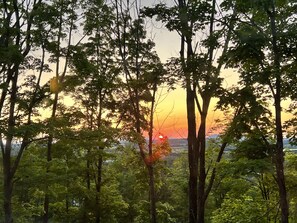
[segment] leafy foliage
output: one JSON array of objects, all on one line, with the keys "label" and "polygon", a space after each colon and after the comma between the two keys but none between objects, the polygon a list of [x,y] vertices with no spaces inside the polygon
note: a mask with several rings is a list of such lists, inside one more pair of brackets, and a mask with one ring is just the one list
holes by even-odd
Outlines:
[{"label": "leafy foliage", "polygon": [[[137,1],[114,0],[110,1],[96,0],[83,1],[71,0],[39,1],[1,1],[0,6],[0,140],[1,155],[0,180],[3,185],[0,190],[0,218],[7,222],[67,222],[146,223],[151,221],[151,210],[152,198],[148,195],[150,179],[154,180],[156,212],[158,223],[189,223],[189,182],[191,158],[197,157],[196,170],[200,188],[201,201],[205,201],[205,222],[276,222],[283,218],[279,198],[279,172],[284,173],[291,221],[297,220],[297,159],[295,153],[283,148],[279,140],[284,131],[293,146],[297,144],[297,123],[296,114],[297,84],[296,80],[297,62],[296,16],[297,6],[295,0],[247,0],[201,1],[179,0],[176,5],[162,3],[140,9]],[[192,94],[193,118],[190,124],[196,123],[200,128],[194,128],[193,145],[199,145],[188,154],[171,149],[168,139],[147,141],[145,137],[146,132],[153,134],[153,120],[159,86],[169,88],[182,87]],[[164,66],[158,56],[153,40],[149,38],[146,18],[154,18],[170,31],[176,31],[181,38],[181,50],[177,57],[170,58]],[[218,98],[217,109],[224,111],[225,124],[222,128],[222,135],[215,139],[206,139],[205,126],[211,98]],[[224,89],[221,71],[224,67],[237,69],[240,79],[236,87]],[[285,112],[291,113],[291,118],[282,126],[277,126],[276,121]],[[287,98],[292,104],[286,109],[280,107]]]}]

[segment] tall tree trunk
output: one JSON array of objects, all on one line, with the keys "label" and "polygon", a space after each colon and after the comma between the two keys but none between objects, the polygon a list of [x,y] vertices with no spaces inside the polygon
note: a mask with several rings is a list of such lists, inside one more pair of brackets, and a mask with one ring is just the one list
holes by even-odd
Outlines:
[{"label": "tall tree trunk", "polygon": [[154,169],[152,164],[147,166],[149,177],[149,185],[150,203],[150,222],[153,223],[157,223],[157,219],[156,204],[155,184],[154,179]]},{"label": "tall tree trunk", "polygon": [[287,195],[285,183],[284,168],[283,138],[281,116],[282,111],[281,104],[281,68],[280,70],[281,57],[278,46],[277,41],[277,36],[278,36],[276,24],[276,16],[275,5],[274,1],[271,1],[272,11],[267,11],[270,21],[271,30],[272,38],[272,44],[274,60],[275,72],[275,91],[274,95],[275,119],[276,135],[277,141],[276,145],[275,160],[277,180],[278,187],[279,191],[279,195],[281,211],[281,223],[288,223],[289,209],[287,199]]},{"label": "tall tree trunk", "polygon": [[198,205],[197,207],[198,196],[197,192],[198,184],[197,185],[198,179],[198,151],[196,135],[196,127],[195,104],[195,92],[191,89],[190,82],[187,86],[187,111],[188,133],[188,154],[189,176],[189,191],[188,195],[189,201],[189,222],[192,223],[197,223],[197,211]]},{"label": "tall tree trunk", "polygon": [[284,223],[288,223],[289,210],[288,205],[287,199],[287,195],[285,183],[284,168],[284,163],[283,142],[282,128],[281,117],[281,107],[280,86],[280,82],[279,78],[277,78],[276,83],[276,88],[275,109],[276,120],[275,121],[276,125],[276,129],[277,141],[276,146],[275,163],[276,167],[277,181],[279,192],[280,199],[281,215],[281,222]]},{"label": "tall tree trunk", "polygon": [[[53,137],[53,133],[51,132],[49,135],[47,149],[47,160],[46,173],[48,174],[50,171],[50,167],[52,159],[52,151]],[[47,223],[49,220],[49,200],[48,185],[46,185],[46,188],[44,200],[44,208],[43,223]],[[52,118],[55,118],[56,114],[58,99],[58,93],[55,93],[54,104],[53,102]],[[53,131],[52,128],[50,131]]]},{"label": "tall tree trunk", "polygon": [[[28,144],[27,138],[28,136],[28,131],[21,137],[23,137],[21,146],[18,151],[13,150],[12,146],[14,137],[14,133],[16,122],[15,110],[17,101],[19,68],[22,61],[17,61],[11,60],[7,64],[3,63],[1,65],[2,68],[0,72],[6,72],[8,73],[2,77],[5,79],[5,87],[1,89],[0,108],[0,116],[2,119],[2,111],[7,97],[10,93],[9,106],[8,104],[9,110],[7,126],[6,142],[3,141],[3,131],[0,135],[0,141],[2,154],[3,170],[3,189],[4,201],[3,205],[4,213],[4,219],[5,223],[13,223],[12,206],[13,179],[21,159],[24,150]],[[24,4],[15,0],[13,1],[3,1],[1,6],[3,10],[2,17],[2,27],[3,29],[0,37],[1,47],[9,50],[12,45],[18,50],[19,56],[25,58],[28,54],[31,48],[31,26],[35,13],[32,12],[37,9],[42,0],[36,1],[31,5],[28,3],[24,9]],[[30,117],[32,112],[29,108],[28,125],[30,124]],[[22,16],[25,13],[30,16],[26,18]],[[12,159],[12,152],[17,155]],[[29,12],[29,4],[33,8]],[[26,23],[27,28],[22,30],[25,26]],[[34,99],[36,91],[34,92],[33,96]],[[33,105],[33,98],[30,106]],[[14,32],[10,32],[13,28]]]},{"label": "tall tree trunk", "polygon": [[3,168],[4,180],[3,184],[4,190],[4,212],[5,218],[4,216],[5,222],[6,223],[11,223],[13,222],[12,211],[12,207],[11,202],[12,198],[13,182],[13,178],[11,175],[10,166],[11,160],[10,153],[6,153],[4,157],[3,158]]},{"label": "tall tree trunk", "polygon": [[152,157],[153,157],[153,137],[154,119],[155,101],[157,89],[157,83],[156,81],[153,85],[152,104],[151,102],[150,113],[149,132],[149,143],[148,147],[149,151],[149,155],[151,162],[146,163],[146,165],[148,170],[149,180],[149,191],[150,209],[150,215],[151,223],[157,223],[157,219],[156,202],[155,183],[154,168]]},{"label": "tall tree trunk", "polygon": [[7,139],[5,145],[5,149],[3,155],[3,168],[4,180],[3,184],[4,188],[4,207],[5,223],[11,223],[13,222],[12,211],[12,207],[11,202],[12,198],[13,182],[13,177],[15,172],[12,171],[12,159],[11,157],[12,149],[13,131],[15,127],[15,107],[17,96],[17,92],[18,70],[18,66],[16,66],[14,72],[12,80],[11,93],[9,107],[8,130],[8,134]]},{"label": "tall tree trunk", "polygon": [[[48,185],[46,185],[46,189],[44,201],[44,209],[43,222],[46,223],[48,222],[49,218],[49,198],[48,189]],[[53,136],[51,135],[50,134],[48,142],[47,155],[47,164],[46,173],[48,174],[50,172],[50,168],[49,166],[52,159],[52,146]]]},{"label": "tall tree trunk", "polygon": [[[15,109],[18,89],[17,85],[18,77],[19,73],[18,72],[19,64],[15,64],[12,68],[8,68],[7,84],[8,84],[7,89],[9,89],[9,83],[11,80],[11,85],[9,107],[9,115],[7,124],[8,130],[6,141],[4,146],[2,142],[3,173],[4,177],[3,187],[4,193],[4,215],[5,223],[13,223],[12,208],[12,199],[13,181],[14,173],[12,170],[12,160],[11,156],[12,150],[12,142],[14,135],[13,131],[15,127]],[[5,41],[4,46],[8,48],[10,38],[11,38],[9,29],[11,31],[10,23],[11,15],[15,14],[14,15],[16,20],[15,23],[16,34],[15,39],[15,46],[20,47],[20,19],[18,6],[16,1],[13,1],[13,9],[4,21],[4,23],[6,26],[5,35],[3,36]],[[2,93],[1,108],[1,112],[4,101],[7,94],[6,89]],[[6,1],[3,2],[6,13],[8,5]],[[1,37],[3,42],[2,35]]]},{"label": "tall tree trunk", "polygon": [[[57,89],[55,89],[54,102],[53,100],[52,112],[51,117],[52,121],[56,118],[56,114],[58,105],[60,87],[63,82],[64,77],[65,77],[68,65],[69,56],[70,52],[69,48],[71,44],[72,37],[72,33],[74,24],[73,18],[71,19],[70,24],[68,36],[67,51],[64,67],[61,74],[59,73],[60,69],[61,47],[62,36],[63,20],[63,3],[60,8],[58,33],[57,42],[56,63],[55,79],[56,77],[57,85]],[[49,166],[52,159],[52,146],[54,137],[53,132],[53,126],[50,126],[50,130],[48,142],[47,155],[47,164],[48,164],[46,172],[48,173],[49,171]],[[49,219],[49,202],[48,185],[46,185],[46,192],[44,200],[44,208],[43,223],[48,223]],[[71,2],[72,10],[73,10],[73,6],[74,2]],[[72,15],[75,13],[72,11]]]},{"label": "tall tree trunk", "polygon": [[[87,148],[87,153],[85,157],[86,161],[86,182],[86,187],[89,192],[91,188],[91,175],[90,171],[91,167],[90,162],[90,150],[91,149]],[[88,209],[89,199],[87,195],[84,198],[83,208],[83,212],[81,221],[79,222],[85,223],[83,222],[88,222]]]},{"label": "tall tree trunk", "polygon": [[[12,83],[11,86],[8,125],[8,133],[5,145],[2,141],[2,135],[1,138],[1,146],[3,161],[3,172],[4,178],[3,182],[4,200],[4,207],[5,223],[9,223],[13,222],[12,210],[12,206],[11,202],[13,189],[13,179],[18,167],[23,153],[25,149],[29,144],[28,137],[28,130],[24,133],[21,145],[17,152],[15,149],[14,152],[12,147],[14,135],[13,131],[15,127],[15,108],[17,99],[18,83],[17,85],[19,73],[18,68],[19,70],[19,65],[15,65],[9,72],[9,76],[11,75],[11,79]],[[31,124],[31,118],[36,97],[37,90],[39,86],[40,82],[39,81],[41,77],[41,71],[33,93],[28,110],[28,119],[26,124],[29,125]],[[12,152],[18,154],[14,155],[14,159],[11,158]],[[0,109],[2,109],[2,104]]]},{"label": "tall tree trunk", "polygon": [[[141,32],[137,31],[135,40],[136,44],[133,50],[137,52],[135,56],[135,64],[128,64],[127,58],[126,43],[126,37],[127,35],[126,30],[129,25],[124,18],[122,33],[119,25],[117,26],[117,30],[119,49],[119,53],[122,60],[124,73],[125,73],[127,83],[129,98],[132,108],[132,113],[135,119],[135,131],[139,136],[143,136],[143,131],[142,122],[141,118],[143,114],[140,108],[142,99],[140,98],[139,93],[141,90],[128,83],[134,81],[133,74],[130,70],[129,66],[135,66],[136,69],[135,74],[135,80],[140,81],[141,79],[141,68],[143,59],[143,55],[141,55]],[[150,108],[149,133],[148,158],[146,152],[147,148],[145,143],[139,141],[138,143],[140,155],[148,171],[149,200],[150,202],[150,223],[157,223],[156,197],[155,186],[154,170],[153,147],[152,143],[153,131],[153,118],[155,106],[155,96],[157,89],[157,82],[155,82],[152,90],[153,92],[152,102]],[[115,0],[116,10],[116,19],[118,24],[120,23],[120,16],[122,16],[126,13],[130,13],[130,8],[129,0],[126,1],[126,5],[127,9],[123,10],[125,4],[122,3],[125,1],[119,0]],[[136,5],[136,10],[139,10],[137,4]]]},{"label": "tall tree trunk", "polygon": [[198,217],[198,223],[204,223],[205,207],[205,200],[206,202],[205,193],[206,173],[205,166],[205,162],[206,132],[206,119],[207,115],[202,113],[200,121],[201,119],[201,121],[198,134],[199,158],[199,171],[198,192],[198,198],[197,196],[198,204],[198,213],[197,211]]},{"label": "tall tree trunk", "polygon": [[100,152],[98,160],[97,169],[97,174],[96,191],[96,205],[97,209],[96,218],[96,223],[100,223],[101,221],[101,196],[100,192],[101,193],[102,175],[102,170],[103,158],[101,153],[103,152],[103,148],[100,147]]},{"label": "tall tree trunk", "polygon": [[[90,177],[91,179],[90,172],[90,166],[89,155],[90,151],[88,150],[87,151],[86,169],[86,184],[88,192],[90,189],[91,181]],[[88,212],[88,206],[89,200],[88,196],[85,196],[84,201],[84,210],[82,218],[82,222],[87,222],[88,220],[87,214]]]},{"label": "tall tree trunk", "polygon": [[[197,223],[198,213],[198,176],[198,161],[199,147],[197,140],[196,129],[196,125],[195,102],[196,92],[195,85],[192,83],[191,76],[192,75],[190,70],[191,64],[189,64],[194,54],[192,47],[192,42],[191,35],[187,34],[181,36],[181,46],[180,55],[182,63],[182,67],[185,74],[186,82],[186,105],[187,115],[188,137],[187,139],[188,143],[188,160],[189,172],[188,187],[189,215],[189,223]],[[185,15],[182,13],[185,6],[183,1],[179,0],[179,8],[181,9],[181,13],[180,17],[185,19]],[[187,27],[187,21],[183,21],[185,27]],[[187,58],[185,58],[185,45],[187,48],[186,52]]]}]

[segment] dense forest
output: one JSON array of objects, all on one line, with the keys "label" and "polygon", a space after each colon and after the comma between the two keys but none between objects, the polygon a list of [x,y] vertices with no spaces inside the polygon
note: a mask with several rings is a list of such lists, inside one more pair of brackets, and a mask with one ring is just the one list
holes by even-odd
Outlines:
[{"label": "dense forest", "polygon": [[[110,223],[183,223],[297,222],[297,155],[292,148],[297,145],[297,0],[182,0],[160,1],[120,0],[2,0],[0,4],[0,143],[1,150],[0,186],[0,221],[6,223],[36,222],[51,223],[81,222]],[[170,92],[178,87],[184,89],[186,110],[187,142],[180,148],[173,149],[169,137],[159,134],[154,125],[156,109],[161,102],[160,89]],[[179,39],[177,55],[161,62],[148,24],[156,24],[177,35]],[[224,114],[222,120],[216,120],[215,137],[207,137],[209,114],[214,108]],[[238,83],[232,86],[225,86],[223,73],[226,68],[236,70]],[[213,107],[211,101],[217,101]]]}]

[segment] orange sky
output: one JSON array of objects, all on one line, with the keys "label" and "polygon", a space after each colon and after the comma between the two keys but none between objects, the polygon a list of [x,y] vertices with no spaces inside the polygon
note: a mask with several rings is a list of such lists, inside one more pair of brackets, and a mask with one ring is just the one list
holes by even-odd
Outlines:
[{"label": "orange sky", "polygon": [[[162,96],[156,110],[155,115],[155,123],[154,121],[156,135],[160,132],[170,138],[187,138],[187,130],[186,107],[186,98],[185,89],[177,88],[176,90],[168,92],[167,95],[165,88],[161,92]],[[166,62],[170,58],[179,56],[180,38],[176,32],[170,32],[166,30],[166,28],[159,26],[160,27],[153,26],[151,33],[153,34],[153,38],[156,44],[156,50],[162,62]],[[214,101],[210,110],[208,121],[208,127],[209,129],[215,125],[215,119],[219,118],[221,114],[219,111],[213,112]],[[223,84],[229,87],[232,83],[227,82],[236,82],[237,77],[235,81],[231,81],[234,77],[234,73],[230,72],[225,72],[223,75],[229,77],[228,81]]]},{"label": "orange sky", "polygon": [[[159,131],[170,138],[187,138],[187,131],[186,108],[186,100],[185,89],[178,88],[173,91],[168,93],[162,102],[158,106],[156,111],[155,120],[155,127],[156,135]],[[156,28],[156,26],[151,28],[152,30],[153,38],[156,44],[156,50],[162,62],[166,62],[170,57],[175,57],[179,55],[180,40],[178,35],[174,32],[170,32],[166,30],[166,28],[160,26]],[[227,69],[223,70],[221,75],[224,79],[223,84],[224,87],[230,87],[236,84],[239,78],[238,75],[234,69]],[[207,121],[208,126],[206,127],[209,129],[208,134],[212,134],[211,133],[210,129],[216,125],[215,120],[223,116],[222,112],[218,111],[214,111],[215,100],[212,100]],[[292,116],[283,112],[282,122],[287,120]],[[289,101],[283,101],[282,104],[283,108],[287,108],[289,104]],[[271,109],[273,112],[273,108],[271,104]],[[165,90],[161,93],[164,94]]]},{"label": "orange sky", "polygon": [[[155,121],[154,123],[156,136],[159,132],[170,138],[187,138],[187,130],[186,107],[186,98],[185,89],[177,88],[176,90],[168,92],[164,89],[159,92],[160,98],[158,105],[155,112]],[[152,27],[151,34],[156,44],[156,50],[162,62],[166,62],[170,57],[175,57],[179,55],[179,51],[180,43],[179,36],[175,32],[171,32],[167,31],[165,27]],[[223,114],[219,111],[213,111],[216,101],[212,100],[207,121],[208,134],[211,134],[211,129],[216,125],[215,120],[219,118],[223,118]],[[222,75],[224,79],[223,83],[224,87],[229,87],[237,83],[238,79],[238,75],[235,70],[229,69],[227,70],[223,70]],[[67,104],[72,104],[72,101],[66,98],[64,101]],[[284,115],[284,120],[288,118],[288,116]]]},{"label": "orange sky", "polygon": [[[186,95],[184,89],[179,88],[175,90],[167,93],[162,102],[158,104],[155,114],[155,130],[156,134],[160,132],[170,138],[187,138],[187,130],[186,107]],[[218,111],[213,111],[214,109],[215,100],[214,99],[207,119],[208,123],[208,134],[211,134],[211,129],[216,125],[215,120],[221,117],[222,113]],[[198,113],[197,116],[198,119]]]},{"label": "orange sky", "polygon": [[[154,123],[155,135],[158,135],[159,132],[165,135],[169,138],[187,138],[187,130],[186,107],[186,95],[184,89],[179,88],[175,90],[170,92],[169,92],[161,103],[157,107],[155,114],[155,119]],[[211,130],[216,126],[216,119],[224,119],[224,114],[219,111],[214,111],[214,107],[218,99],[212,99],[207,121],[207,134],[210,135],[216,133]],[[288,120],[292,115],[283,112],[282,121]],[[282,108],[287,108],[290,103],[289,101],[282,101]],[[273,112],[273,108],[271,104],[271,109]],[[196,117],[199,118],[197,113]]]},{"label": "orange sky", "polygon": [[[166,135],[170,138],[187,138],[187,130],[186,107],[186,98],[185,89],[177,88],[176,90],[168,92],[163,98],[162,102],[158,104],[155,117],[155,129],[156,133],[161,132]],[[152,28],[151,33],[154,33],[154,40],[156,44],[156,50],[162,62],[164,63],[170,58],[179,56],[180,38],[175,32],[171,32],[167,31],[165,27],[160,27],[156,28]],[[229,69],[223,72],[222,75],[225,79],[223,83],[224,87],[229,87],[237,82],[238,76],[235,72]],[[215,126],[215,119],[220,118],[221,112],[217,111],[212,111],[214,110],[215,100],[212,100],[210,111],[208,118],[208,130]],[[166,90],[162,90],[161,94],[164,95],[166,92]]]}]

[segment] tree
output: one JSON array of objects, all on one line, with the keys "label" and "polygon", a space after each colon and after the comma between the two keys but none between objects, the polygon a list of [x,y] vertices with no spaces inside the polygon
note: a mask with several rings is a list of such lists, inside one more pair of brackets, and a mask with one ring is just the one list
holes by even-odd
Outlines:
[{"label": "tree", "polygon": [[285,169],[286,183],[289,196],[288,198],[290,210],[290,222],[294,222],[294,218],[295,220],[297,215],[296,202],[296,192],[294,189],[296,186],[296,172],[297,168],[296,164],[297,158],[296,154],[294,152],[290,152],[287,150],[285,156],[286,161],[285,164]]},{"label": "tree", "polygon": [[[46,35],[42,38],[47,38],[46,41],[45,47],[51,55],[50,57],[50,61],[55,63],[55,77],[51,79],[50,84],[50,90],[54,97],[52,103],[51,118],[49,119],[48,128],[47,157],[46,157],[49,167],[47,173],[50,171],[50,165],[52,158],[51,152],[54,139],[55,129],[55,122],[58,106],[59,94],[62,89],[62,84],[66,75],[69,61],[70,53],[70,47],[72,40],[73,31],[76,27],[75,23],[77,19],[77,15],[76,12],[78,5],[77,1],[73,0],[69,1],[58,1],[51,2],[53,3],[46,5],[42,8],[45,13],[50,15],[51,19],[46,21],[49,27],[50,31],[43,33]],[[44,211],[43,222],[48,222],[49,218],[49,196],[46,191],[44,201]],[[61,66],[62,59],[66,62]],[[63,44],[66,44],[66,47],[63,47]]]},{"label": "tree", "polygon": [[[212,195],[216,202],[216,208],[211,218],[213,222],[236,222],[240,221],[247,222],[269,222],[273,221],[279,217],[279,209],[277,197],[277,185],[274,179],[274,168],[271,162],[271,156],[269,153],[265,153],[262,149],[267,147],[261,139],[255,140],[253,137],[247,136],[247,139],[236,143],[230,152],[230,156],[223,161],[218,169],[218,174],[219,178],[214,188]],[[255,143],[255,141],[259,142],[259,144]]]},{"label": "tree", "polygon": [[[210,107],[210,103],[211,99],[218,96],[221,90],[221,81],[220,74],[224,57],[228,47],[236,13],[235,11],[221,19],[227,21],[230,26],[225,26],[221,23],[215,21],[219,20],[217,10],[216,12],[217,1],[189,1],[179,0],[174,7],[168,7],[164,4],[157,5],[153,8],[145,8],[145,15],[152,17],[156,15],[158,20],[162,21],[170,31],[176,31],[179,35],[181,39],[180,56],[178,59],[173,59],[170,63],[172,73],[182,74],[178,78],[182,79],[186,92],[188,135],[189,184],[189,222],[194,223],[199,222],[204,222],[205,208],[205,204],[212,185],[215,174],[215,168],[212,172],[212,176],[208,187],[206,184],[207,175],[205,158],[206,148],[206,125],[207,117]],[[194,35],[199,32],[207,33],[206,39],[200,39],[195,47]],[[218,155],[217,162],[221,159],[226,144],[224,141]],[[222,52],[221,57],[216,64],[214,60],[220,57],[215,57],[215,53],[219,48]],[[196,110],[199,114],[199,123],[196,119]],[[220,27],[217,31],[215,25]],[[200,52],[197,49],[199,44]],[[223,36],[226,39],[222,40]]]},{"label": "tree", "polygon": [[[136,14],[133,16],[129,1],[115,0],[116,20],[116,24],[115,31],[119,62],[123,71],[123,77],[124,79],[122,91],[126,94],[122,94],[122,103],[120,106],[121,118],[126,126],[123,131],[128,131],[129,139],[138,144],[140,154],[146,167],[148,172],[149,184],[150,214],[150,222],[156,223],[156,200],[154,172],[153,148],[154,112],[157,105],[156,101],[158,86],[162,83],[164,72],[163,67],[154,49],[154,44],[152,40],[146,38],[146,33],[144,25],[144,20],[139,14],[139,9],[137,5],[138,1],[134,1]],[[145,142],[144,135],[145,130],[149,134],[148,144]]]},{"label": "tree", "polygon": [[[125,143],[122,147],[118,148],[115,160],[111,167],[115,169],[117,179],[119,183],[119,188],[123,197],[123,198],[128,205],[127,211],[122,216],[118,222],[135,222],[144,223],[150,221],[150,215],[147,213],[150,207],[150,203],[147,198],[147,180],[147,167],[143,164],[143,160],[136,146],[131,143]],[[156,204],[158,222],[179,222],[179,219],[175,217],[177,211],[170,201],[171,193],[171,188],[175,188],[179,186],[169,180],[172,172],[169,165],[166,161],[166,157],[155,159],[154,174],[156,193],[158,197]],[[175,200],[177,206],[183,209],[183,205],[177,200]],[[160,147],[165,146],[162,142],[157,143]]]},{"label": "tree", "polygon": [[[107,143],[105,149],[109,151],[103,154],[95,151],[88,157],[86,157],[86,151],[85,147],[98,145],[101,141],[100,137],[110,136],[109,132],[105,134],[85,131],[85,135],[80,131],[72,135],[75,131],[70,131],[69,126],[66,126],[68,120],[60,120],[64,125],[56,130],[60,133],[62,133],[55,144],[53,144],[51,168],[50,174],[46,174],[47,168],[47,163],[44,157],[47,153],[47,149],[44,143],[31,144],[29,150],[25,153],[16,175],[15,179],[18,183],[15,188],[13,197],[16,222],[41,222],[43,215],[43,201],[46,186],[50,192],[51,201],[50,205],[51,215],[50,221],[59,222],[95,222],[98,213],[96,183],[96,181],[98,154],[102,155],[104,160],[109,161],[102,164],[102,178],[100,196],[100,219],[104,222],[117,222],[127,213],[127,204],[123,199],[119,185],[118,176],[122,172],[112,166],[118,160],[115,148],[111,150]],[[91,190],[86,187],[86,158],[89,159],[91,164],[88,170],[91,176]],[[87,206],[85,203],[85,197],[88,197]]]},{"label": "tree", "polygon": [[[0,140],[2,155],[3,174],[4,206],[4,221],[7,223],[13,222],[12,207],[11,201],[12,197],[14,177],[24,151],[31,142],[35,139],[39,132],[40,126],[32,121],[35,109],[43,98],[43,94],[40,88],[40,82],[32,82],[33,79],[28,78],[25,86],[32,90],[33,94],[27,91],[21,93],[20,82],[20,77],[26,77],[25,73],[26,65],[30,64],[28,56],[32,46],[32,31],[35,27],[34,22],[34,17],[42,1],[25,2],[11,1],[4,1],[1,5],[1,13],[0,50],[0,55],[1,77],[4,81],[1,86],[0,109],[1,126]],[[32,64],[31,68],[38,70],[39,60]],[[43,67],[39,67],[40,73]]]},{"label": "tree", "polygon": [[[74,51],[71,62],[73,68],[74,74],[67,76],[65,84],[69,93],[80,106],[80,110],[85,118],[81,123],[81,132],[85,131],[92,135],[97,133],[101,136],[98,143],[91,146],[85,145],[86,153],[87,178],[86,182],[88,190],[92,191],[91,182],[95,182],[96,196],[96,210],[94,210],[96,217],[96,222],[100,223],[103,215],[101,204],[102,171],[104,159],[104,149],[113,141],[119,140],[112,139],[117,131],[113,131],[112,124],[117,124],[112,120],[117,118],[116,106],[117,104],[115,97],[119,84],[119,69],[116,65],[115,52],[113,45],[115,41],[112,37],[114,14],[112,8],[102,2],[89,2],[84,6],[85,10],[84,14],[85,20],[84,31],[88,37],[88,41],[77,46],[72,50]],[[93,173],[90,172],[92,168],[98,169]],[[85,205],[90,201],[86,198]],[[88,209],[84,215],[87,215]]]},{"label": "tree", "polygon": [[288,222],[289,213],[283,163],[284,163],[283,140],[282,113],[281,101],[292,94],[286,88],[287,84],[291,82],[292,77],[289,71],[291,67],[295,52],[292,48],[292,44],[295,40],[293,28],[295,19],[295,6],[294,1],[274,1],[268,0],[260,2],[248,1],[245,2],[237,1],[237,8],[240,17],[234,31],[233,40],[234,46],[229,49],[229,65],[239,67],[243,83],[248,86],[257,85],[261,88],[263,93],[270,96],[273,101],[274,113],[276,143],[274,151],[274,161],[276,168],[276,177],[278,185],[281,210],[281,222]]},{"label": "tree", "polygon": [[184,223],[188,222],[188,216],[187,212],[188,202],[187,195],[188,197],[188,184],[187,180],[188,171],[187,154],[185,153],[180,153],[173,161],[172,166],[170,166],[170,173],[171,173],[168,177],[167,182],[168,180],[168,185],[169,195],[167,199],[167,202],[171,204],[173,207],[174,212],[171,215],[173,219],[176,219],[176,222]]}]

